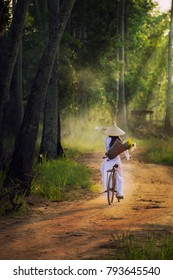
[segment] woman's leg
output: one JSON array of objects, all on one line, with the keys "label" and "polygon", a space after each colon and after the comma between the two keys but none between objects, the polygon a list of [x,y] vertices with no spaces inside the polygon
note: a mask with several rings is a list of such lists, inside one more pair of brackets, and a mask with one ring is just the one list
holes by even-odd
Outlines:
[{"label": "woman's leg", "polygon": [[[107,176],[106,178],[107,174],[106,168],[105,164],[106,166],[105,162],[106,161],[104,161],[101,166],[101,169],[100,169],[102,177],[102,181],[104,188],[104,192],[107,188],[106,186]],[[105,195],[106,197],[106,192]]]}]

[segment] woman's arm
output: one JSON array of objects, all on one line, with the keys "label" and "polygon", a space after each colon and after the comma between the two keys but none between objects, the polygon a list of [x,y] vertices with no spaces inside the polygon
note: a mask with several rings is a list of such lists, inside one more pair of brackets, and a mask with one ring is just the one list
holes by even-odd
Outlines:
[{"label": "woman's arm", "polygon": [[108,136],[105,140],[105,147],[106,151],[108,151],[110,147],[111,138],[109,137]]}]

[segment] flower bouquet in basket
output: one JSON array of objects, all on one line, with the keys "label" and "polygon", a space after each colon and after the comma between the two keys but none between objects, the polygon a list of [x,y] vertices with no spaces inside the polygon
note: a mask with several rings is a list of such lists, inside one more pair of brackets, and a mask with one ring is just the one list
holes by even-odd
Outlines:
[{"label": "flower bouquet in basket", "polygon": [[136,147],[136,144],[131,141],[133,140],[128,139],[127,141],[123,143],[119,140],[117,139],[114,143],[106,153],[105,155],[110,159],[113,159],[114,158],[123,152],[127,150],[133,149],[133,151]]},{"label": "flower bouquet in basket", "polygon": [[133,151],[136,147],[136,143],[134,143],[131,139],[127,139],[123,144],[126,149],[127,151],[127,149]]}]

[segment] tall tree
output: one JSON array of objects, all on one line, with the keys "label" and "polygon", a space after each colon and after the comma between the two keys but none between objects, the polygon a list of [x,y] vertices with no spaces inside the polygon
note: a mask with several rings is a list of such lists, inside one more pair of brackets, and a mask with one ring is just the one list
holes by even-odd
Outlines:
[{"label": "tall tree", "polygon": [[15,98],[15,112],[16,118],[15,129],[16,135],[18,134],[23,118],[24,113],[23,100],[23,95],[22,78],[22,39],[20,45],[18,54],[17,58],[16,67],[16,81]]},{"label": "tall tree", "polygon": [[[44,115],[43,128],[41,145],[40,150],[40,154],[44,154],[47,159],[55,159],[57,158],[57,154],[58,132],[58,72],[59,54],[59,50],[57,50],[57,55],[55,60],[53,69],[50,81],[48,90],[45,101],[44,111]],[[50,35],[54,25],[54,23],[58,15],[59,7],[59,0],[54,0],[49,3],[50,10],[49,31]]]},{"label": "tall tree", "polygon": [[9,90],[11,82],[13,72],[21,40],[24,24],[25,16],[28,9],[29,4],[29,0],[18,0],[15,6],[15,7],[12,20],[10,27],[8,31],[4,33],[2,37],[0,37],[0,54],[1,58],[0,63],[0,89],[1,93],[0,98],[0,161],[2,161],[3,151],[3,145],[2,124],[3,110],[4,106],[8,100],[9,98]]},{"label": "tall tree", "polygon": [[125,50],[124,43],[124,24],[125,4],[125,0],[121,0],[120,2],[119,0],[119,35],[121,40],[121,44],[119,47],[119,62],[120,66],[119,77],[119,83],[118,100],[118,104],[117,121],[120,126],[126,131],[127,129],[127,124],[126,107],[125,94],[124,77],[125,61],[125,57],[124,48]]},{"label": "tall tree", "polygon": [[24,25],[25,16],[29,5],[29,0],[18,0],[16,6],[15,4],[15,8],[12,21],[10,28],[8,32],[4,34],[4,36],[0,38],[0,51],[1,58],[0,65],[0,87],[1,91],[0,102],[0,121],[1,123],[2,117],[3,107],[9,97],[9,89],[12,76],[20,44],[23,29]]},{"label": "tall tree", "polygon": [[47,91],[54,63],[57,53],[57,48],[60,42],[68,19],[74,4],[76,0],[64,0],[61,6],[53,28],[49,37],[49,39],[42,57],[35,77],[33,83],[25,112],[24,118],[21,127],[15,146],[14,153],[3,185],[6,187],[14,186],[17,183],[25,190],[27,194],[29,194],[33,175],[32,168],[34,157],[35,146],[36,142],[40,117],[44,104],[45,98]]},{"label": "tall tree", "polygon": [[56,57],[54,64],[51,77],[49,84],[49,88],[46,97],[44,107],[44,114],[43,127],[41,145],[40,150],[40,154],[44,155],[47,159],[56,159],[57,157],[57,147],[58,127],[58,91],[57,86],[58,72],[57,74],[58,66],[58,61]]},{"label": "tall tree", "polygon": [[[13,75],[15,80],[16,80],[15,85],[14,95],[14,99],[15,103],[14,102],[15,110],[16,121],[15,124],[15,135],[17,135],[19,131],[23,118],[24,111],[23,104],[23,99],[22,80],[22,39],[21,37],[19,48],[17,57],[16,61],[16,65],[14,69]],[[14,12],[17,0],[13,0],[13,14]]]},{"label": "tall tree", "polygon": [[165,123],[164,130],[166,134],[170,135],[171,133],[171,102],[172,84],[172,56],[173,38],[173,0],[172,1],[171,11],[170,28],[169,34],[168,51],[168,84],[167,88],[166,105],[166,110]]}]

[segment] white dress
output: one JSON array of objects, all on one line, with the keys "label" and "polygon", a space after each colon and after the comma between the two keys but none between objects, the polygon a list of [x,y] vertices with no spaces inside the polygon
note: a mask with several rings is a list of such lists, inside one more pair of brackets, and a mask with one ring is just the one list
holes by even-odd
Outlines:
[{"label": "white dress", "polygon": [[[119,155],[118,156],[111,160],[107,158],[105,158],[102,164],[101,169],[102,179],[104,187],[104,190],[106,190],[107,186],[106,187],[107,177],[107,170],[112,169],[112,167],[116,164],[118,164],[118,168],[116,172],[116,176],[117,192],[117,196],[123,196],[123,183],[122,170],[121,159]],[[105,140],[105,146],[107,152],[110,147],[111,138],[109,137],[108,136]]]}]

